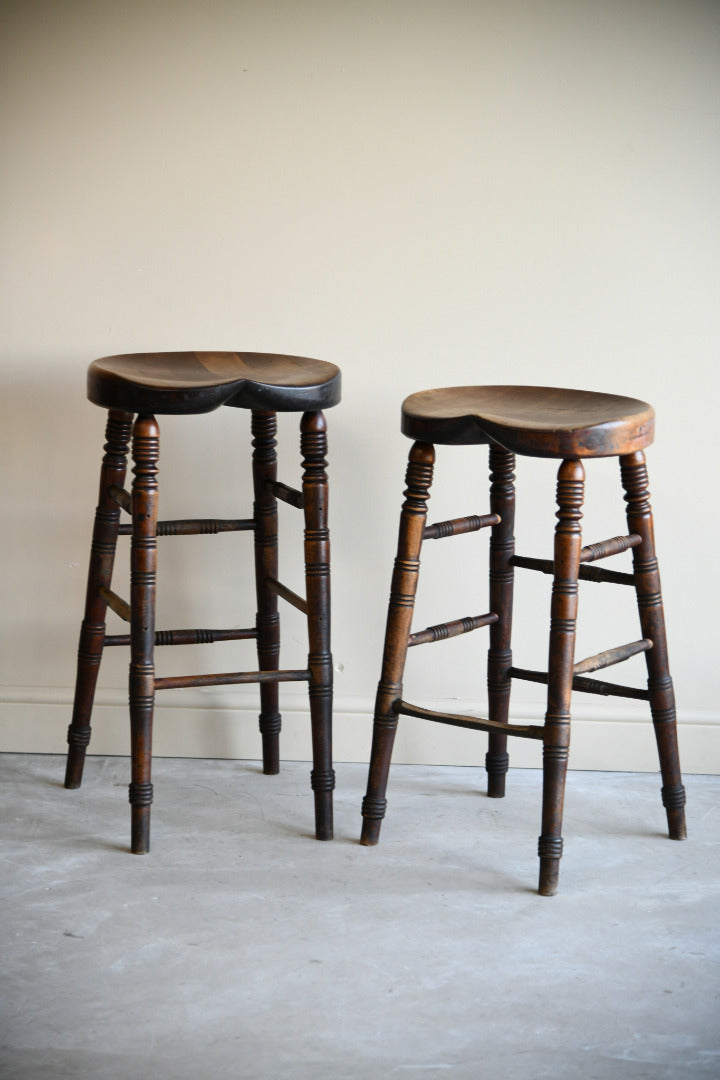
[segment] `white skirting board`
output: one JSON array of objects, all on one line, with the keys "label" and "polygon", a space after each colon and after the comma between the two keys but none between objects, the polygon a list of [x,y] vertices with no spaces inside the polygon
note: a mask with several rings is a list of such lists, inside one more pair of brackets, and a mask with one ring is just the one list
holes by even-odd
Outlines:
[{"label": "white skirting board", "polygon": [[[157,696],[152,750],[156,756],[255,759],[261,757],[257,699],[249,688],[215,687],[204,690],[166,691]],[[648,707],[644,703],[622,700],[593,699],[574,702],[570,760],[570,768],[584,770],[656,772],[659,767]],[[73,693],[69,688],[0,687],[0,752],[64,753]],[[435,724],[409,717],[401,717],[392,762],[400,764],[483,765],[487,739],[482,733]],[[689,774],[720,774],[720,712],[680,712],[677,717],[682,770]],[[334,760],[363,763],[368,760],[372,733],[373,700],[337,696],[334,711]],[[129,729],[126,692],[119,690],[98,690],[92,725],[93,731],[89,754],[128,755]],[[310,760],[311,752],[308,700],[300,692],[281,689],[282,732],[280,757],[289,760]],[[542,750],[540,742],[512,738],[510,745],[511,764],[518,767],[540,767]],[[479,714],[476,702],[456,701],[417,701],[425,707],[456,713]],[[517,704],[511,720],[520,723],[542,722],[543,705]]]}]

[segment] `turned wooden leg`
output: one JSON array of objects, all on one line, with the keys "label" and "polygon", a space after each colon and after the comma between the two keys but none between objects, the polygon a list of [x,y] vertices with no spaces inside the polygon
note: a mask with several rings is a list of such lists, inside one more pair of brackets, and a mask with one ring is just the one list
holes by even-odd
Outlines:
[{"label": "turned wooden leg", "polygon": [[556,527],[554,549],[554,572],[551,607],[547,702],[543,742],[543,792],[542,825],[538,846],[540,860],[539,891],[541,895],[553,895],[557,890],[560,859],[562,855],[562,816],[570,737],[570,717],[578,596],[578,579],[582,538],[580,522],[584,491],[584,469],[581,461],[567,460],[560,465],[557,485],[558,523]]},{"label": "turned wooden leg", "polygon": [[[278,525],[277,502],[270,486],[277,479],[276,430],[276,413],[255,411],[252,414],[255,541],[255,567],[257,602],[257,648],[259,668],[265,671],[277,670],[279,665],[280,635],[277,595],[267,584],[268,579],[278,579]],[[278,774],[280,765],[279,740],[282,719],[279,710],[279,684],[275,682],[260,684],[261,711],[259,718],[263,755],[263,773]]]},{"label": "turned wooden leg", "polygon": [[[492,527],[490,543],[490,579],[489,600],[490,610],[498,615],[497,622],[490,625],[487,675],[489,720],[508,724],[511,686],[510,669],[512,665],[511,640],[514,572],[511,560],[514,553],[514,523],[515,501],[514,474],[515,456],[496,444],[491,444],[489,453],[490,475],[490,512],[500,516],[500,523]],[[488,776],[488,796],[499,798],[505,796],[505,777],[508,770],[507,735],[493,732],[489,737],[486,769]]]},{"label": "turned wooden leg", "polygon": [[158,500],[157,465],[159,454],[159,429],[154,416],[140,416],[135,423],[132,446],[134,480],[132,490],[131,593],[131,655],[129,683],[131,739],[131,782],[129,786],[129,799],[131,806],[131,851],[140,855],[150,850],[150,810],[153,794],[151,778],[152,731],[155,686],[154,669],[155,609],[157,550],[157,508]]},{"label": "turned wooden leg", "polygon": [[111,486],[124,487],[126,466],[133,414],[111,409],[107,418],[105,451],[101,469],[98,503],[95,516],[87,584],[84,618],[81,627],[73,711],[67,735],[68,749],[65,780],[65,788],[78,788],[81,783],[86,750],[91,736],[90,724],[97,679],[103,651],[105,632],[106,601],[100,593],[101,588],[110,588],[117,541],[120,509],[109,493]]},{"label": "turned wooden leg", "polygon": [[302,485],[305,523],[304,542],[309,651],[308,666],[310,672],[309,689],[313,752],[311,780],[315,803],[316,837],[320,840],[333,839],[333,792],[335,784],[332,753],[333,662],[330,647],[330,543],[328,525],[328,497],[326,420],[322,412],[308,412],[303,415],[301,423],[301,450],[303,461]]},{"label": "turned wooden leg", "polygon": [[669,670],[664,614],[658,565],[655,551],[653,519],[649,498],[647,469],[643,452],[637,452],[620,458],[621,475],[627,506],[628,531],[642,536],[642,543],[633,549],[634,576],[642,636],[653,641],[653,647],[645,654],[648,673],[648,685],[651,711],[658,749],[662,781],[662,801],[666,809],[670,838],[686,839],[685,806],[685,790],[682,783],[678,749],[674,692]]},{"label": "turned wooden leg", "polygon": [[371,755],[367,791],[362,806],[363,825],[360,843],[371,846],[378,842],[381,824],[386,812],[386,790],[392,751],[398,720],[393,706],[402,696],[402,683],[417,587],[422,539],[427,516],[427,507],[435,457],[434,445],[417,442],[411,448],[406,476],[405,500],[401,512],[397,553],[392,580],[381,674],[376,700]]}]

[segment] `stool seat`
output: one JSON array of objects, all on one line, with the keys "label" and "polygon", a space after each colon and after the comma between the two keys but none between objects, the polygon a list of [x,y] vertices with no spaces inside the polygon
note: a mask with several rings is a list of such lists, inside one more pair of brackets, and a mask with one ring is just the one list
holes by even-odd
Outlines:
[{"label": "stool seat", "polygon": [[139,353],[105,357],[90,364],[88,371],[87,394],[90,401],[105,408],[123,409],[141,414],[190,414],[210,412],[223,405],[256,410],[279,411],[318,411],[339,403],[341,391],[341,372],[335,365],[320,360],[284,355],[223,351],[216,352]]},{"label": "stool seat", "polygon": [[497,443],[513,453],[531,456],[568,459],[624,455],[640,451],[654,441],[654,409],[644,401],[604,393],[547,387],[517,386],[467,386],[425,390],[409,396],[402,405],[402,432],[410,438],[430,443],[451,445]]}]

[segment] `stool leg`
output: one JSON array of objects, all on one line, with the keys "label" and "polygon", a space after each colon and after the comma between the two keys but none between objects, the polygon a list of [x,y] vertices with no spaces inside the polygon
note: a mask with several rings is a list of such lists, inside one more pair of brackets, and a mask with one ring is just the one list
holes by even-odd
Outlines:
[{"label": "stool leg", "polygon": [[584,490],[584,469],[581,461],[567,460],[560,465],[557,487],[558,521],[555,532],[554,553],[554,573],[551,606],[547,704],[543,743],[543,792],[542,827],[538,845],[540,861],[539,889],[540,895],[553,895],[557,890],[560,860],[562,853],[562,816],[570,737],[570,717],[578,595],[578,579],[582,538],[580,524]]},{"label": "stool leg", "polygon": [[135,423],[132,448],[133,460],[131,570],[131,657],[129,679],[131,741],[131,782],[129,786],[129,799],[131,806],[131,851],[141,855],[149,851],[150,823],[150,810],[153,794],[151,779],[152,730],[155,690],[154,667],[155,611],[157,552],[157,509],[158,499],[157,466],[159,454],[159,429],[154,416],[140,416]]},{"label": "stool leg", "polygon": [[666,809],[670,838],[686,839],[685,810],[685,790],[682,783],[678,749],[674,693],[669,668],[664,615],[659,572],[655,550],[653,520],[648,488],[648,476],[644,453],[638,452],[620,459],[621,475],[627,506],[628,531],[642,536],[642,543],[633,549],[635,584],[642,635],[653,641],[653,648],[645,654],[648,673],[648,685],[651,711],[658,748],[662,781],[662,801]]},{"label": "stool leg", "polygon": [[361,841],[365,846],[378,843],[381,824],[386,812],[386,790],[392,752],[398,721],[393,705],[402,696],[402,683],[418,580],[420,555],[435,457],[434,445],[417,442],[411,447],[406,476],[405,500],[401,512],[397,553],[394,566],[388,612],[381,674],[376,699],[372,745],[367,791],[362,804],[363,823]]},{"label": "stool leg", "polygon": [[[257,604],[257,648],[259,668],[265,671],[277,670],[279,666],[280,631],[277,596],[267,585],[267,578],[278,579],[278,528],[277,501],[269,486],[277,477],[276,435],[277,425],[275,413],[254,411],[252,415],[255,540],[255,565]],[[279,684],[275,682],[260,684],[261,710],[259,720],[263,752],[263,773],[276,775],[279,771],[279,736],[281,728],[281,716],[279,710]]]},{"label": "stool leg", "polygon": [[84,618],[82,623],[79,643],[73,712],[67,735],[68,749],[65,779],[65,788],[78,788],[81,783],[86,749],[90,741],[91,731],[90,723],[96,686],[104,646],[106,602],[98,590],[110,587],[116,548],[120,511],[118,504],[109,495],[110,486],[124,487],[126,466],[133,414],[111,409],[107,417],[105,450],[100,476],[99,495],[94,524],[87,584]]},{"label": "stool leg", "polygon": [[332,764],[332,731],[333,663],[330,648],[330,542],[328,526],[328,497],[326,421],[323,412],[305,412],[301,422],[301,450],[303,461],[302,485],[305,523],[304,542],[309,651],[308,666],[310,672],[309,689],[313,752],[311,780],[315,804],[316,837],[320,840],[333,839],[333,795],[335,776]]},{"label": "stool leg", "polygon": [[[511,686],[510,670],[512,663],[511,640],[514,572],[511,560],[514,553],[514,523],[515,501],[514,474],[515,456],[496,444],[491,444],[489,453],[490,475],[490,512],[500,515],[500,523],[492,527],[490,543],[490,610],[498,615],[498,621],[490,626],[487,676],[489,720],[508,724]],[[508,770],[507,735],[493,732],[489,737],[488,750],[485,763],[488,776],[488,796],[498,798],[505,796],[505,777]]]}]

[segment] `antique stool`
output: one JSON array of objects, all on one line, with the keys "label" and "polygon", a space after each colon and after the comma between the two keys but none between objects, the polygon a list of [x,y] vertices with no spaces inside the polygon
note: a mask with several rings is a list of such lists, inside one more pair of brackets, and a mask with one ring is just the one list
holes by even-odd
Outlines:
[{"label": "antique stool", "polygon": [[[340,370],[330,363],[291,356],[226,352],[119,355],[94,361],[88,369],[88,398],[109,412],[91,551],[84,620],[81,628],[73,714],[68,733],[66,788],[80,787],[97,679],[104,646],[130,645],[129,691],[131,739],[131,848],[134,853],[148,852],[151,801],[151,742],[155,690],[229,684],[260,683],[263,772],[273,774],[279,772],[279,739],[278,682],[308,682],[313,748],[312,780],[317,839],[333,838],[332,794],[334,786],[331,733],[333,668],[330,647],[330,592],[326,423],[322,410],[339,403],[341,388]],[[223,405],[252,410],[254,508],[252,518],[157,521],[159,429],[155,414],[201,414]],[[230,532],[253,532],[257,607],[256,624],[245,630],[155,630],[157,537]],[[256,639],[259,671],[155,678],[154,646]],[[278,582],[277,498],[304,511],[305,530],[306,599]],[[276,481],[276,412],[301,412],[302,492]],[[309,653],[306,670],[279,670],[278,596],[307,614]],[[130,604],[110,589],[118,534],[131,535]],[[131,625],[129,634],[106,634],[105,619],[107,606]],[[132,433],[133,491],[124,490],[127,456]],[[119,524],[121,508],[131,516],[132,524]]]},{"label": "antique stool", "polygon": [[[642,401],[599,393],[540,387],[489,386],[435,389],[413,394],[402,405],[402,432],[415,441],[410,453],[388,615],[381,677],[378,688],[367,794],[363,802],[362,844],[376,844],[386,808],[386,786],[399,713],[489,733],[488,796],[503,797],[508,766],[507,735],[543,741],[543,794],[539,890],[545,896],[556,892],[562,847],[561,826],[570,734],[571,690],[647,700],[650,705],[660,759],[662,795],[672,839],[685,838],[684,793],[680,774],[673,689],[669,673],[664,619],[644,452],[654,437],[654,410]],[[488,719],[434,712],[409,703],[403,699],[403,676],[408,648],[466,633],[489,625]],[[471,532],[490,526],[489,612],[411,632],[422,542]],[[490,514],[425,525],[435,455],[434,444],[460,445],[489,443]],[[514,454],[561,459],[558,477],[554,561],[514,555]],[[605,651],[576,663],[574,658],[578,579],[634,586],[639,610],[641,640]],[[553,574],[548,673],[513,667],[510,647],[514,567]],[[584,487],[583,458],[618,456],[629,534],[582,547],[580,520]],[[547,709],[544,725],[514,725],[507,722],[512,678],[547,684]],[[585,677],[589,674],[642,652],[646,655],[649,689],[634,689]],[[632,548],[633,574],[622,573],[586,565]]]}]

